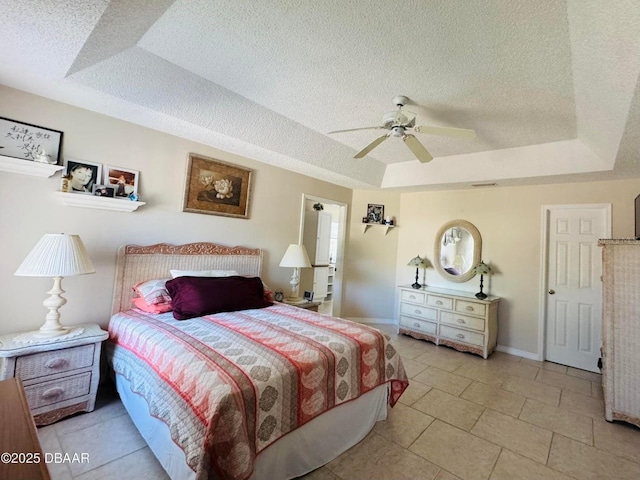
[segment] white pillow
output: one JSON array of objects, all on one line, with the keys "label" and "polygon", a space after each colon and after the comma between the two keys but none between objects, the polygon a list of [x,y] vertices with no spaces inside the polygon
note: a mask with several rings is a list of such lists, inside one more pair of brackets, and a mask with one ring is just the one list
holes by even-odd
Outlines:
[{"label": "white pillow", "polygon": [[234,270],[170,270],[170,273],[173,278],[184,276],[207,277],[222,277],[237,276],[240,274]]}]

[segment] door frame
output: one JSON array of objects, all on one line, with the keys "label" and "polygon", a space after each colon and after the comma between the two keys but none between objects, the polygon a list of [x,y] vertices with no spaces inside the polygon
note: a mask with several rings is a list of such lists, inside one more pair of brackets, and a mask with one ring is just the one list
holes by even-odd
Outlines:
[{"label": "door frame", "polygon": [[[339,216],[337,257],[335,263],[333,298],[333,308],[332,315],[337,317],[341,314],[344,274],[344,261],[346,240],[348,204],[346,203],[314,195],[303,193],[302,197],[300,219],[299,236],[298,243],[302,245],[304,233],[304,225],[306,212],[305,208],[307,201],[317,202],[335,205],[339,206]],[[336,288],[336,283],[340,287]]]},{"label": "door frame", "polygon": [[612,232],[612,203],[601,203],[599,204],[575,204],[553,205],[542,205],[541,230],[542,234],[541,239],[541,256],[539,302],[538,341],[538,356],[537,360],[542,361],[546,360],[546,346],[547,306],[548,272],[549,226],[549,222],[551,211],[555,210],[574,209],[604,209],[605,213],[605,230],[606,238],[611,238]]}]

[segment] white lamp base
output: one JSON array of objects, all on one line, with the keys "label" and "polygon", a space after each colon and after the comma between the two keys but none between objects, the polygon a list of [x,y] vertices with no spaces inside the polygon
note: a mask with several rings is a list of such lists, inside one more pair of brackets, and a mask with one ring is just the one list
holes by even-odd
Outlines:
[{"label": "white lamp base", "polygon": [[294,268],[294,272],[290,282],[290,296],[285,299],[289,302],[294,302],[303,300],[299,296],[298,291],[299,293],[299,268]]}]

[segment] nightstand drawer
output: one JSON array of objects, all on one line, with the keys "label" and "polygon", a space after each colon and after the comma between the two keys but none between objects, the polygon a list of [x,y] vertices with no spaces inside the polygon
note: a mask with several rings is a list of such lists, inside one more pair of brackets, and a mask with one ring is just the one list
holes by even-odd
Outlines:
[{"label": "nightstand drawer", "polygon": [[436,335],[437,324],[416,319],[402,316],[400,316],[400,324],[405,327],[414,330],[429,334]]},{"label": "nightstand drawer", "polygon": [[33,354],[20,357],[16,359],[15,376],[25,380],[72,370],[85,367],[90,367],[93,363],[95,344],[91,344],[66,349]]},{"label": "nightstand drawer", "polygon": [[33,409],[56,403],[69,399],[89,394],[91,382],[91,372],[87,372],[80,374],[66,377],[25,387],[25,392],[30,408]]},{"label": "nightstand drawer", "polygon": [[486,312],[486,305],[481,303],[473,302],[468,301],[456,300],[455,307],[455,311],[462,313],[484,317]]},{"label": "nightstand drawer", "polygon": [[443,309],[452,310],[453,308],[453,299],[437,296],[431,295],[427,295],[427,303],[428,305]]},{"label": "nightstand drawer", "polygon": [[463,330],[452,328],[444,325],[440,325],[440,336],[456,341],[459,341],[467,343],[476,345],[482,347],[484,343],[484,335]]},{"label": "nightstand drawer", "polygon": [[401,300],[416,303],[424,304],[425,302],[426,294],[423,292],[415,291],[401,290]]},{"label": "nightstand drawer", "polygon": [[401,314],[416,316],[430,320],[437,321],[437,310],[416,305],[412,304],[405,303],[401,303],[400,310]]},{"label": "nightstand drawer", "polygon": [[484,332],[485,328],[485,321],[483,318],[479,318],[448,312],[441,312],[440,322],[448,324],[459,326],[476,330]]}]

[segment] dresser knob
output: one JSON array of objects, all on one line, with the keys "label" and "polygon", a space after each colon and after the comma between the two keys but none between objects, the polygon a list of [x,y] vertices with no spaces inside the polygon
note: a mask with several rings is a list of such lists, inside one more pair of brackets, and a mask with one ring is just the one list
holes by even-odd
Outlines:
[{"label": "dresser knob", "polygon": [[464,339],[465,338],[464,334],[458,333],[456,336],[461,339]]},{"label": "dresser knob", "polygon": [[475,309],[471,306],[467,306],[466,309],[468,311],[472,311]]},{"label": "dresser knob", "polygon": [[414,322],[414,326],[419,328],[420,326],[420,324],[416,322]]},{"label": "dresser knob", "polygon": [[420,311],[422,310],[417,309],[414,311],[414,313],[419,314],[423,313]]},{"label": "dresser knob", "polygon": [[465,324],[466,323],[464,319],[460,318],[457,318],[457,322],[461,324]]},{"label": "dresser knob", "polygon": [[416,299],[416,298],[414,295],[410,295],[409,298],[412,299]]},{"label": "dresser knob", "polygon": [[439,300],[435,302],[437,306],[438,305],[442,305],[443,303],[443,302]]},{"label": "dresser knob", "polygon": [[46,362],[45,365],[46,368],[59,368],[65,366],[68,362],[68,360],[63,358],[56,357]]},{"label": "dresser knob", "polygon": [[63,389],[59,387],[54,387],[43,392],[41,396],[42,400],[47,400],[58,397],[64,393]]}]

